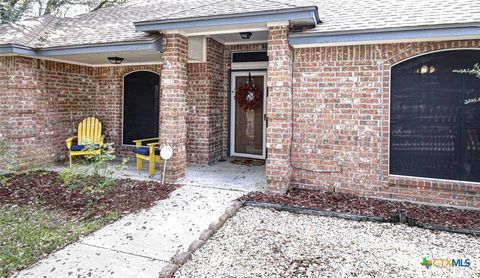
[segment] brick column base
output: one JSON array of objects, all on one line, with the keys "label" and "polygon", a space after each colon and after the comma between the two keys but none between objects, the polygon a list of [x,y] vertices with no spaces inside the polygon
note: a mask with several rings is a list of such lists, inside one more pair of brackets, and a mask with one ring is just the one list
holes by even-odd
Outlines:
[{"label": "brick column base", "polygon": [[269,58],[268,73],[268,84],[267,115],[268,119],[267,138],[267,144],[268,158],[266,163],[267,191],[278,193],[285,193],[289,188],[292,169],[290,161],[290,154],[289,150],[291,142],[292,128],[291,129],[292,99],[291,91],[292,87],[292,50],[288,43],[288,26],[274,26],[269,28],[268,43],[268,54]]},{"label": "brick column base", "polygon": [[161,77],[160,123],[160,133],[161,143],[167,144],[173,148],[173,156],[167,163],[165,179],[169,181],[176,181],[184,177],[187,165],[186,145],[187,137],[187,100],[186,96],[187,76],[187,38],[178,34],[169,34],[164,37],[164,42],[165,52],[162,54],[164,61]]}]

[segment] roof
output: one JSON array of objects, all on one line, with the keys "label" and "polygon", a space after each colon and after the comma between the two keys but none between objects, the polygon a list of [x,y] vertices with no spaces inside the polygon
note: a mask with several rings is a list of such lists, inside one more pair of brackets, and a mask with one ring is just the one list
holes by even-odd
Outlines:
[{"label": "roof", "polygon": [[5,44],[7,43],[11,44],[28,46],[36,44],[36,40],[37,41],[41,40],[41,36],[53,25],[58,19],[52,16],[46,16],[42,17],[28,19],[14,24],[0,25],[0,44]]},{"label": "roof", "polygon": [[60,18],[48,16],[26,20],[18,23],[0,26],[0,45],[15,44],[36,48],[67,47],[71,46],[128,42],[152,41],[157,39],[159,35],[135,31],[134,22],[154,20],[159,21],[170,21],[254,12],[268,11],[311,6],[317,6],[321,23],[316,27],[303,33],[365,32],[375,30],[421,28],[441,25],[480,24],[480,6],[477,0],[431,0],[427,1],[411,0],[364,0],[360,1],[352,0],[143,0],[103,9],[74,17]]},{"label": "roof", "polygon": [[303,0],[302,3],[317,3],[319,10],[319,15],[322,22],[318,27],[307,32],[316,32],[325,33],[338,32],[367,31],[391,29],[405,29],[423,27],[433,27],[437,25],[474,23],[480,23],[480,4],[479,0],[364,0],[360,1],[352,0],[325,0],[315,1]]}]

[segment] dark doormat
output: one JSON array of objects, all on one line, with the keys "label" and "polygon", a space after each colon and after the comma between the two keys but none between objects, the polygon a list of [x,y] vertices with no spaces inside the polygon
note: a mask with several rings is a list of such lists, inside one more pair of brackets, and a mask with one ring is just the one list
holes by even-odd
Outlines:
[{"label": "dark doormat", "polygon": [[236,158],[232,160],[231,161],[232,164],[250,166],[261,166],[265,165],[265,160],[251,159],[246,159]]}]

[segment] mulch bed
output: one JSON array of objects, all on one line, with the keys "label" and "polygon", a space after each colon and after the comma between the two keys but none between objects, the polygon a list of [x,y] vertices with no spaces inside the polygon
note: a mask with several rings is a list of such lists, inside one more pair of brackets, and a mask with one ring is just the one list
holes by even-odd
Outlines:
[{"label": "mulch bed", "polygon": [[64,184],[56,172],[39,171],[27,174],[21,174],[10,176],[8,182],[5,186],[0,186],[0,207],[7,205],[28,205],[36,203],[40,203],[45,208],[62,212],[67,216],[82,219],[94,216],[102,216],[112,212],[117,212],[126,213],[135,212],[145,208],[151,207],[157,200],[166,199],[172,191],[179,187],[177,185],[162,184],[152,181],[140,181],[127,179],[117,180],[117,184],[113,188],[106,196],[98,200],[91,194],[83,192],[79,189],[74,189]]},{"label": "mulch bed", "polygon": [[256,192],[252,192],[240,198],[240,200],[262,203],[278,204],[287,206],[348,213],[359,215],[378,216],[388,219],[398,216],[399,212],[403,212],[403,214],[414,220],[416,224],[425,225],[434,225],[454,228],[480,230],[480,210],[468,210],[446,207],[431,206],[404,202],[383,200],[333,192],[326,192],[296,189],[288,191],[286,195],[273,195]]}]

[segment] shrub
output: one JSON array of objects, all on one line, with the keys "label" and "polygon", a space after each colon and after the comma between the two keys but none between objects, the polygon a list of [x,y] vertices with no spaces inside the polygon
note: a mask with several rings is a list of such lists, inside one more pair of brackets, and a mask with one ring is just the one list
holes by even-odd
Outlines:
[{"label": "shrub", "polygon": [[[85,155],[86,159],[90,162],[92,169],[91,175],[89,176],[77,166],[75,166],[70,169],[62,170],[59,174],[60,177],[65,184],[71,187],[80,189],[84,192],[93,195],[98,200],[102,198],[109,193],[115,184],[115,175],[124,170],[128,161],[127,159],[123,159],[120,165],[115,165],[111,162],[116,158],[113,144],[109,143],[103,146],[101,155]],[[87,143],[84,150],[98,150],[98,145]]]},{"label": "shrub", "polygon": [[59,176],[63,183],[68,186],[75,189],[82,189],[86,186],[88,182],[88,178],[87,174],[76,167],[74,167],[67,169],[63,169],[59,172]]}]

